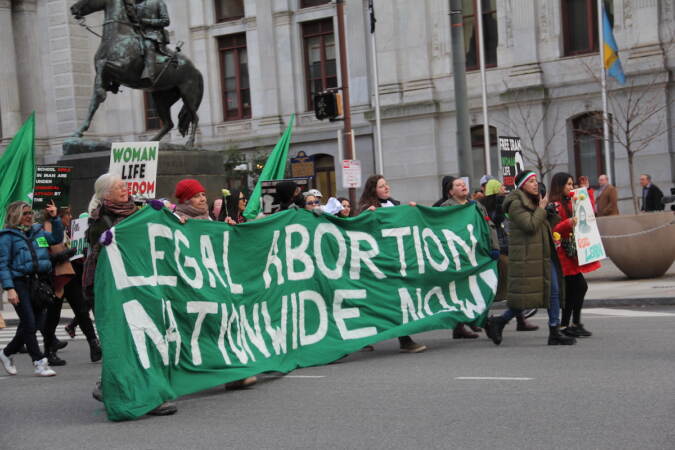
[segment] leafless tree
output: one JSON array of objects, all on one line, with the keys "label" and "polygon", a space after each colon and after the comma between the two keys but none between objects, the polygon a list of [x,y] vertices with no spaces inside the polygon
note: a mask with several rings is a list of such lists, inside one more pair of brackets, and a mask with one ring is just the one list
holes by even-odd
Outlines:
[{"label": "leafless tree", "polygon": [[[627,157],[628,173],[634,210],[635,214],[639,212],[638,197],[635,187],[635,160],[637,155],[647,149],[656,140],[668,133],[672,128],[668,120],[668,111],[674,100],[667,95],[668,76],[665,70],[641,75],[635,74],[628,76],[626,84],[608,92],[608,124],[613,133],[613,141],[625,150]],[[590,76],[600,85],[601,80],[597,70],[589,66],[587,62],[582,62]],[[603,123],[602,113],[597,113],[599,122]],[[604,140],[601,134],[598,138]]]},{"label": "leafless tree", "polygon": [[509,133],[514,136],[520,137],[523,154],[523,158],[528,165],[535,168],[543,179],[564,161],[565,147],[556,148],[554,143],[557,135],[565,130],[565,121],[559,121],[559,108],[552,103],[546,92],[544,92],[543,98],[526,98],[523,90],[511,90],[505,82],[506,89],[509,94],[508,105],[511,111],[506,122],[500,124]]}]

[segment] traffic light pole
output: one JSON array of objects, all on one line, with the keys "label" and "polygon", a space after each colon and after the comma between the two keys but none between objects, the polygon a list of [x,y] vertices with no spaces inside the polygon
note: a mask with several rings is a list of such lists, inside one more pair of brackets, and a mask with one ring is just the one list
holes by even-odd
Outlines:
[{"label": "traffic light pole", "polygon": [[[344,154],[345,159],[350,160],[354,160],[354,152],[352,135],[353,133],[351,121],[350,97],[349,90],[349,75],[347,59],[346,38],[344,18],[344,0],[336,0],[336,8],[338,27],[338,33],[342,90],[344,116],[343,120],[344,126],[343,132]],[[356,188],[349,188],[349,199],[353,209],[357,208]],[[343,161],[340,161],[341,166]]]}]

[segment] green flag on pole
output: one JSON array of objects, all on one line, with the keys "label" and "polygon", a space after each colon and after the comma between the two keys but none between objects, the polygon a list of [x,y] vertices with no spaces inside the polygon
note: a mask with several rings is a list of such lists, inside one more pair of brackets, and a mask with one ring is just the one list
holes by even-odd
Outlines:
[{"label": "green flag on pole", "polygon": [[285,175],[286,165],[294,121],[295,115],[292,114],[287,128],[270,155],[267,160],[257,183],[249,199],[248,205],[243,214],[249,220],[255,219],[261,211],[261,199],[262,183],[265,181],[283,179]]},{"label": "green flag on pole", "polygon": [[35,163],[34,158],[35,136],[35,113],[33,112],[16,134],[0,159],[0,225],[4,226],[4,222],[7,206],[11,203],[17,201],[24,201],[32,205],[32,195],[34,187]]}]

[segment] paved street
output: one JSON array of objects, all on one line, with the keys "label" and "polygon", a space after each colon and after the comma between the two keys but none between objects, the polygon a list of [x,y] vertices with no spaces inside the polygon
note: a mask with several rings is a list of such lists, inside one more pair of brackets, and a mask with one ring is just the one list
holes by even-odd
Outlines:
[{"label": "paved street", "polygon": [[[333,365],[299,370],[285,377],[266,375],[256,387],[245,391],[212,390],[178,400],[179,414],[165,418],[147,417],[134,422],[108,423],[102,405],[91,399],[90,392],[100,368],[88,362],[86,343],[74,340],[61,354],[69,364],[57,369],[58,377],[47,379],[34,378],[27,355],[17,355],[18,377],[0,376],[1,447],[11,449],[65,448],[134,449],[284,448],[368,448],[647,449],[670,449],[675,435],[672,418],[675,413],[674,374],[675,306],[623,309],[602,308],[586,310],[585,325],[597,335],[572,347],[546,347],[546,332],[516,333],[509,325],[501,348],[483,338],[472,341],[452,341],[444,330],[418,336],[432,349],[420,355],[400,355],[392,340],[377,345],[374,353],[357,353]],[[539,325],[546,325],[543,313],[534,318]]]}]

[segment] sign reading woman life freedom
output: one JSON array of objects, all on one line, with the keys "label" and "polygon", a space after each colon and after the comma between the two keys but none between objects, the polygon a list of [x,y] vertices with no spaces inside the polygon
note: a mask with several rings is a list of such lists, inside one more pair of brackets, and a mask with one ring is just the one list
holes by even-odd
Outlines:
[{"label": "sign reading woman life freedom", "polygon": [[156,194],[156,182],[159,146],[159,142],[125,142],[112,144],[109,168],[109,172],[120,176],[123,181],[127,182],[128,189],[129,193],[135,197],[149,199],[155,198]]},{"label": "sign reading woman life freedom", "polygon": [[497,287],[497,263],[489,257],[490,241],[488,225],[474,204],[444,208],[410,207],[383,208],[348,220],[328,215],[318,216],[306,210],[290,210],[237,226],[192,219],[183,225],[166,209],[157,211],[147,206],[112,229],[109,245],[100,253],[95,282],[98,326],[104,350],[102,382],[106,410],[111,421],[140,417],[165,401],[266,371],[288,372],[296,368],[326,364],[378,341],[440,328],[453,328],[459,323],[483,323]]},{"label": "sign reading woman life freedom", "polygon": [[574,235],[577,248],[578,265],[583,265],[606,258],[604,247],[600,235],[593,207],[586,187],[573,190],[574,194],[572,203],[574,215],[578,219],[574,229]]}]

